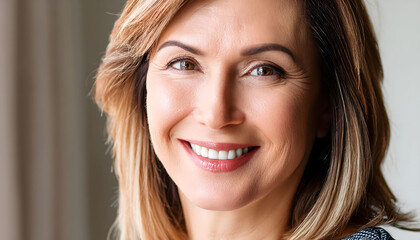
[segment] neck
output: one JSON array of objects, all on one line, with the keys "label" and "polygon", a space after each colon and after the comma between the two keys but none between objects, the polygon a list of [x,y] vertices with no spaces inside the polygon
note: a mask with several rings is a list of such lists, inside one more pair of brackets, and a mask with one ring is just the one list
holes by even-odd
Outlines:
[{"label": "neck", "polygon": [[227,211],[217,211],[202,209],[192,203],[180,192],[180,196],[183,207],[189,238],[191,240],[230,239],[239,239],[243,240],[252,239],[276,240],[281,239],[284,233],[288,230],[292,201],[296,188],[288,188],[278,187],[283,189],[276,189],[269,194],[249,204],[238,209]]}]

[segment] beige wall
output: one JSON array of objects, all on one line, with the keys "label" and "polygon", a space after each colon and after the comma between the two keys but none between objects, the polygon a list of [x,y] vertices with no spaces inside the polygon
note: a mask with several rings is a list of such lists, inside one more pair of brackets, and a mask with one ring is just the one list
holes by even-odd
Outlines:
[{"label": "beige wall", "polygon": [[[414,211],[420,220],[420,128],[419,120],[420,116],[420,33],[419,29],[420,17],[420,1],[416,0],[365,0],[377,34],[384,68],[384,93],[391,124],[391,143],[383,168],[385,176],[392,190],[400,202],[400,207],[407,211]],[[394,237],[398,239],[413,240],[420,239],[420,233],[413,233],[389,228]]]}]

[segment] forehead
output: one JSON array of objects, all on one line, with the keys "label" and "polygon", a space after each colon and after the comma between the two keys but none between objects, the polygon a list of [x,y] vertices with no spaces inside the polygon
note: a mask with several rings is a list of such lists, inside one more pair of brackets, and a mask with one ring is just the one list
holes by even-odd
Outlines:
[{"label": "forehead", "polygon": [[307,27],[305,23],[303,13],[300,2],[295,0],[199,0],[190,2],[181,9],[171,21],[161,36],[158,45],[167,40],[178,40],[195,46],[199,46],[205,50],[209,49],[215,54],[256,44],[267,43],[279,43],[287,47],[298,54],[304,50],[305,46],[310,45]]}]

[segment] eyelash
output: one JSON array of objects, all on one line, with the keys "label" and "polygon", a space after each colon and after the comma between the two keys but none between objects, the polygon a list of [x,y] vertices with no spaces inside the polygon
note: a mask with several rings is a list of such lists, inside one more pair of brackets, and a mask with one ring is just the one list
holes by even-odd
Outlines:
[{"label": "eyelash", "polygon": [[[178,57],[172,60],[168,63],[167,62],[166,69],[172,68],[176,70],[183,71],[175,68],[173,68],[173,66],[174,64],[181,61],[187,61],[192,62],[195,66],[196,68],[200,69],[200,67],[198,63],[194,60],[188,57]],[[193,69],[196,70],[198,69]]]},{"label": "eyelash", "polygon": [[[286,71],[282,68],[274,65],[275,64],[268,64],[264,63],[262,64],[258,64],[254,66],[253,66],[245,73],[248,75],[253,71],[258,68],[261,67],[265,67],[269,68],[273,70],[273,74],[272,75],[264,76],[261,77],[265,77],[276,76],[279,78],[283,79],[287,77]],[[198,63],[194,60],[189,57],[177,57],[169,62],[166,66],[166,69],[172,68],[179,71],[185,71],[173,67],[174,64],[181,61],[188,61],[194,64],[195,68],[197,68],[193,70],[200,70],[200,67]],[[185,70],[188,71],[193,71],[191,70]]]},{"label": "eyelash", "polygon": [[265,77],[276,76],[282,79],[286,78],[287,77],[286,72],[283,68],[273,65],[275,64],[271,64],[261,63],[263,64],[258,64],[254,66],[252,66],[250,70],[247,71],[247,74],[249,74],[258,68],[262,67],[266,67],[272,69],[273,73],[272,75],[264,76],[258,76],[261,77]]}]

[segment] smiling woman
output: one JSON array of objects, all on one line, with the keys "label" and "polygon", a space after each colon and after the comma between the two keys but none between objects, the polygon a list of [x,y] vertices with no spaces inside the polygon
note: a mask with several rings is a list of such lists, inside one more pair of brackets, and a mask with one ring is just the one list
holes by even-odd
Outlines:
[{"label": "smiling woman", "polygon": [[[214,239],[242,237],[245,232],[250,240],[263,237],[275,239],[286,231],[291,204],[316,137],[324,137],[328,131],[329,113],[325,94],[320,95],[320,82],[317,70],[316,51],[300,13],[300,6],[294,1],[286,2],[272,1],[266,3],[275,6],[271,11],[264,10],[264,5],[259,9],[251,4],[239,4],[234,1],[216,1],[205,3],[199,1],[191,3],[179,11],[162,33],[157,43],[157,51],[151,50],[146,81],[148,125],[154,150],[170,177],[178,187],[189,236],[193,239],[203,239],[203,235]],[[275,15],[286,16],[283,20]]]},{"label": "smiling woman", "polygon": [[396,209],[395,200],[379,169],[389,142],[389,126],[380,88],[382,69],[375,38],[363,4],[359,1],[296,1],[292,0],[234,1],[128,1],[112,32],[107,52],[99,69],[95,89],[95,99],[108,116],[108,130],[112,143],[120,189],[119,216],[116,225],[118,239],[338,239],[350,235],[349,239],[366,235],[392,239],[383,229],[375,227],[385,223],[400,227],[411,218]]}]

